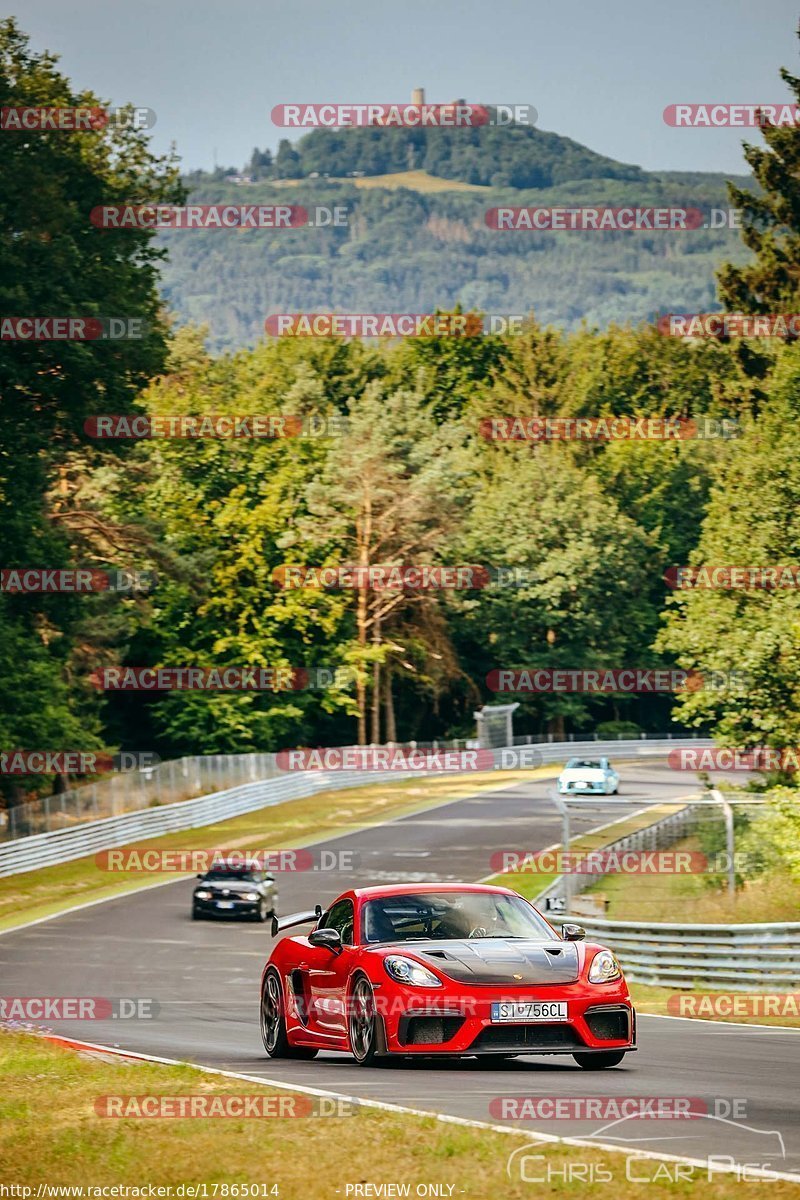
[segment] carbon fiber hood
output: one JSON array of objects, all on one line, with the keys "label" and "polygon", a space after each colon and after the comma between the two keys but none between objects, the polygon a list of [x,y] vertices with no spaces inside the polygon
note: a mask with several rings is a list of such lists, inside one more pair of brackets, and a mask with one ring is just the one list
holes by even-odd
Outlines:
[{"label": "carbon fiber hood", "polygon": [[574,943],[551,941],[484,939],[461,940],[406,943],[406,947],[441,973],[458,982],[467,984],[514,986],[562,984],[575,982],[579,976],[579,962],[577,948]]}]

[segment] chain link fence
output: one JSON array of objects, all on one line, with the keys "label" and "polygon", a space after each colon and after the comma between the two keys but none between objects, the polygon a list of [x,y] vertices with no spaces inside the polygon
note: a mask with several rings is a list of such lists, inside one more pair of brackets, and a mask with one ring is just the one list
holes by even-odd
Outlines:
[{"label": "chain link fence", "polygon": [[[276,765],[276,756],[272,752],[251,754],[191,756],[117,774],[73,789],[22,803],[0,812],[0,842],[73,827],[78,824],[195,798],[258,780],[272,779],[283,774]],[[388,743],[389,747],[416,750],[462,750],[477,747],[478,738]],[[561,744],[554,734],[542,733],[513,737],[513,746]],[[692,738],[700,734],[640,734],[640,742]],[[512,745],[499,736],[507,729],[504,715],[493,730],[489,744],[495,746]],[[569,744],[614,740],[595,734],[580,734],[568,737]],[[632,741],[620,734],[618,741]]]},{"label": "chain link fence", "polygon": [[279,774],[273,753],[196,756],[167,761],[151,767],[124,772],[69,790],[13,806],[0,815],[0,842],[68,828],[78,824],[190,799],[257,780],[272,778]]}]

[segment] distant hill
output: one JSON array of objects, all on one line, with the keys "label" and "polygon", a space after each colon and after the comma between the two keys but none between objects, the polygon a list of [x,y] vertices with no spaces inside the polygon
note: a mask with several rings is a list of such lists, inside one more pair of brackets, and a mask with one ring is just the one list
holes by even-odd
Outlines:
[{"label": "distant hill", "polygon": [[[639,322],[665,311],[701,311],[715,308],[715,269],[723,260],[742,261],[747,256],[736,230],[710,227],[682,232],[496,232],[485,225],[486,209],[500,205],[679,205],[709,210],[727,207],[724,176],[698,173],[652,173],[607,159],[563,137],[529,128],[479,130],[314,130],[292,147],[282,142],[274,162],[266,151],[255,151],[248,170],[187,175],[191,198],[198,203],[346,205],[347,227],[233,231],[168,231],[160,235],[170,252],[163,270],[163,296],[182,321],[208,322],[214,349],[251,345],[263,336],[265,316],[280,312],[427,312],[457,305],[498,313],[535,313],[540,320],[571,330],[583,322],[601,327],[613,322]],[[524,185],[497,185],[499,178],[535,180]],[[272,174],[291,169],[303,177],[271,179]],[[351,171],[366,171],[363,177],[347,178]]]},{"label": "distant hill", "polygon": [[293,145],[283,139],[273,164],[265,152],[255,150],[250,171],[257,178],[308,178],[313,174],[346,177],[357,173],[369,176],[421,170],[434,176],[484,186],[534,189],[549,188],[568,182],[599,178],[637,181],[646,178],[641,168],[607,158],[568,138],[530,126],[518,125],[504,128],[490,125],[466,128],[356,128],[339,130],[317,129],[308,132]]}]

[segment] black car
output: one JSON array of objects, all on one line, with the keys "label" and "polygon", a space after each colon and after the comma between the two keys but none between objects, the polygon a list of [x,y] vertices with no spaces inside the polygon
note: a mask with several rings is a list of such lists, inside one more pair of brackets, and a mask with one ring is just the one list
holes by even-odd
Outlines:
[{"label": "black car", "polygon": [[233,916],[245,916],[263,922],[275,915],[277,900],[277,891],[274,876],[266,872],[238,864],[220,862],[214,864],[208,872],[197,876],[198,882],[194,890],[192,906],[192,919],[197,920],[209,915]]}]

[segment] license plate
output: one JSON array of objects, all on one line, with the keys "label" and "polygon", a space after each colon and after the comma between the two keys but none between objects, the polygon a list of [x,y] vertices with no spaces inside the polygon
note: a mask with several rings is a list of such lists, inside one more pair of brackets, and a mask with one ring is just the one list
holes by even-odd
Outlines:
[{"label": "license plate", "polygon": [[516,1003],[506,1002],[491,1003],[491,1023],[515,1022],[564,1021],[568,1020],[568,1006],[566,1002],[533,1001]]},{"label": "license plate", "polygon": [[234,901],[217,901],[217,907],[223,909],[234,909]]}]

